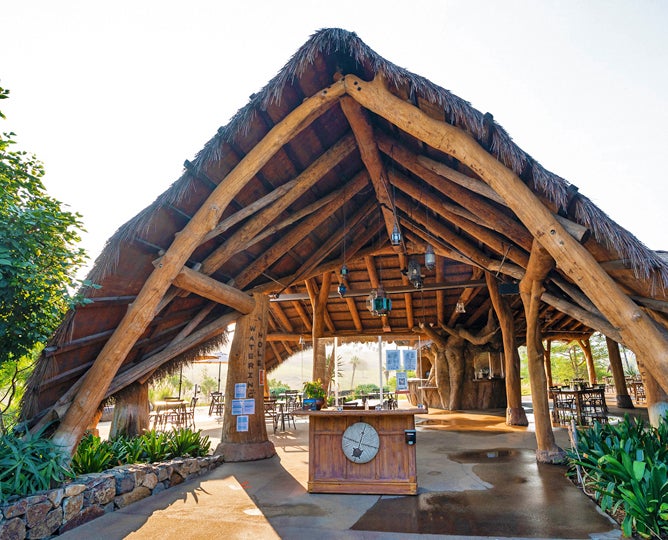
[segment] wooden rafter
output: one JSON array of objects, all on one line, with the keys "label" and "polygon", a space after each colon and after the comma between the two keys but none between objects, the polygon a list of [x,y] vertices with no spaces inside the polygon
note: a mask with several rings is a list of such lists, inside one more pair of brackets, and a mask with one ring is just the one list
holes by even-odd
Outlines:
[{"label": "wooden rafter", "polygon": [[[394,200],[390,192],[390,187],[384,164],[374,138],[373,130],[364,111],[357,102],[349,97],[345,96],[340,99],[341,108],[349,123],[356,139],[361,157],[369,174],[378,202],[380,203],[388,239],[391,239],[394,228],[399,227]],[[394,246],[396,251],[400,251],[401,245]]]}]

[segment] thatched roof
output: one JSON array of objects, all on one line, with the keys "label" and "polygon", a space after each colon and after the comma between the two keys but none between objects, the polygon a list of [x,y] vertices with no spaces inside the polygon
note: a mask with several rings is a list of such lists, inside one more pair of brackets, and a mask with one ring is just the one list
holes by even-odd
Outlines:
[{"label": "thatched roof", "polygon": [[[412,328],[421,322],[480,328],[485,323],[490,303],[483,272],[491,272],[499,282],[516,283],[526,267],[533,235],[497,193],[460,160],[430,146],[370,110],[362,110],[374,142],[371,154],[381,157],[380,185],[368,163],[368,148],[359,148],[359,133],[351,130],[350,113],[337,101],[318,116],[307,118],[305,126],[279,148],[250,180],[238,190],[224,210],[217,230],[194,247],[185,266],[246,292],[259,291],[273,295],[266,362],[270,370],[299,349],[300,337],[308,339],[312,326],[312,297],[317,295],[326,275],[331,281],[324,336],[364,339],[383,334],[387,340],[413,340]],[[489,113],[480,112],[458,96],[380,57],[353,33],[339,29],[326,29],[316,32],[263,89],[207,142],[192,162],[186,162],[183,175],[149,206],[117,230],[96,262],[88,278],[102,287],[85,291],[91,302],[72,311],[49,343],[30,382],[25,408],[27,416],[39,415],[66,393],[88,370],[155,269],[154,262],[166,253],[173,241],[227,176],[275,127],[306,100],[348,75],[367,81],[382,79],[389,92],[433,119],[459,128],[522,180],[561,223],[578,234],[582,244],[628,296],[632,297],[661,328],[666,329],[668,262],[614,222],[571,183],[546,169],[519,147]],[[217,337],[201,330],[229,313],[231,322],[237,316],[231,308],[173,286],[122,364],[119,376],[162,353],[167,363],[191,358],[215,346]],[[559,267],[550,273],[541,319],[543,335],[550,337],[584,336],[611,326],[571,276]],[[367,294],[381,284],[392,299],[392,310],[386,318],[373,315],[366,307]],[[411,260],[420,261],[424,287],[416,289],[403,272]],[[387,212],[395,217],[403,237],[399,249],[390,244],[387,228]],[[524,315],[519,296],[512,303],[518,334],[522,336]],[[438,262],[433,270],[424,269],[424,252],[429,243],[435,250]],[[343,264],[349,269],[344,296],[336,294]],[[177,345],[186,336],[195,336],[184,351]],[[225,252],[217,264],[208,264],[213,253]],[[131,376],[117,388],[148,375]],[[465,313],[457,313],[456,303],[465,304]]]}]

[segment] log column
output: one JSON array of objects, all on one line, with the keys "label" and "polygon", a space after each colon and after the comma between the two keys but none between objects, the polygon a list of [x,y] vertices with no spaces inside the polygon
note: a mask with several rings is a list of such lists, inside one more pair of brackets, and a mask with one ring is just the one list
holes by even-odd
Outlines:
[{"label": "log column", "polygon": [[628,409],[634,409],[633,403],[628,391],[626,384],[619,347],[618,343],[612,339],[606,336],[606,342],[611,369],[616,392],[616,402],[618,407]]},{"label": "log column", "polygon": [[[267,295],[254,293],[255,305],[253,311],[237,320],[234,336],[230,350],[228,372],[226,384],[226,402],[221,441],[214,453],[223,455],[225,460],[231,462],[259,460],[274,456],[276,452],[273,443],[268,440],[264,412],[264,352],[266,344],[266,336],[269,299]],[[245,399],[254,401],[254,413],[233,415],[232,401],[237,384],[245,385]]]},{"label": "log column", "polygon": [[587,367],[589,384],[593,386],[597,383],[597,378],[591,345],[588,338],[578,340],[579,345],[583,351],[585,358]]},{"label": "log column", "polygon": [[639,370],[641,374],[646,396],[647,408],[650,424],[655,427],[658,427],[660,420],[668,414],[668,395],[658,383],[654,376],[650,372],[646,370],[642,359],[636,356]]},{"label": "log column", "polygon": [[148,383],[134,383],[128,387],[116,397],[113,417],[110,429],[109,437],[112,438],[122,435],[129,437],[133,437],[141,435],[145,430],[149,429],[149,387]]},{"label": "log column", "polygon": [[528,426],[528,420],[521,399],[520,359],[515,342],[515,327],[511,309],[506,300],[499,294],[497,282],[490,273],[486,271],[485,275],[491,300],[501,327],[503,341],[505,365],[505,380],[507,399],[506,425]]},{"label": "log column", "polygon": [[547,384],[548,388],[553,387],[553,382],[551,362],[551,345],[552,341],[547,339],[544,354],[544,358],[545,372],[547,380]]},{"label": "log column", "polygon": [[526,340],[529,374],[534,411],[537,446],[536,457],[538,462],[547,463],[562,463],[566,456],[562,449],[557,446],[551,424],[547,391],[547,384],[543,359],[543,349],[538,318],[541,297],[544,291],[543,282],[548,273],[553,266],[554,261],[547,251],[535,240],[526,273],[520,284],[520,292],[525,309],[527,328],[527,335]]}]

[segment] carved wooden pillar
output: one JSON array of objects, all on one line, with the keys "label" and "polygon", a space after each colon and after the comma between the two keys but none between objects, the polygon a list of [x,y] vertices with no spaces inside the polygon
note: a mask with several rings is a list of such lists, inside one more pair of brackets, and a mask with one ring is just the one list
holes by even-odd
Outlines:
[{"label": "carved wooden pillar", "polygon": [[618,343],[612,339],[606,336],[606,342],[611,369],[615,386],[617,406],[621,408],[631,409],[635,408],[628,392]]},{"label": "carved wooden pillar", "polygon": [[140,435],[149,428],[149,387],[148,383],[134,383],[125,389],[116,399],[113,417],[111,424],[109,436],[111,438],[121,435],[132,437]]},{"label": "carved wooden pillar", "polygon": [[230,350],[226,390],[226,402],[221,442],[214,452],[224,456],[225,461],[250,461],[268,458],[276,454],[274,444],[268,440],[264,412],[264,352],[266,345],[266,335],[269,300],[266,295],[254,293],[255,306],[251,312],[237,320],[233,339]]}]

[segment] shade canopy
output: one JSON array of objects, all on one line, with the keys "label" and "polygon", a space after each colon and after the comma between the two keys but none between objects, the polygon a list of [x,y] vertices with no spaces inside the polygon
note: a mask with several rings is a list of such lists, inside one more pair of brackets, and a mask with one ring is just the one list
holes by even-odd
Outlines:
[{"label": "shade canopy", "polygon": [[[586,337],[596,330],[633,347],[608,305],[611,290],[620,292],[663,337],[668,326],[668,266],[665,253],[654,252],[613,221],[573,184],[546,169],[515,144],[491,114],[480,112],[456,95],[381,58],[352,32],[327,28],[314,34],[267,85],[185,165],[183,175],[150,205],[114,233],[87,278],[101,287],[82,291],[91,302],[72,310],[48,344],[31,379],[23,408],[27,418],[42,415],[54,405],[66,408],[82,378],[98,359],[119,364],[105,396],[113,395],[135,381],[146,381],[174,362],[190,361],[216,348],[230,323],[249,310],[250,292],[271,295],[265,362],[270,371],[312,339],[315,306],[323,310],[319,336],[355,340],[418,342],[413,329],[421,323],[479,329],[486,323],[491,305],[485,276],[492,276],[510,302],[518,336],[524,336],[525,320],[516,285],[525,273],[534,241],[544,244],[557,263],[546,280],[539,317],[542,336],[553,339]],[[591,280],[604,278],[598,291]],[[436,256],[425,263],[425,253]]]}]

